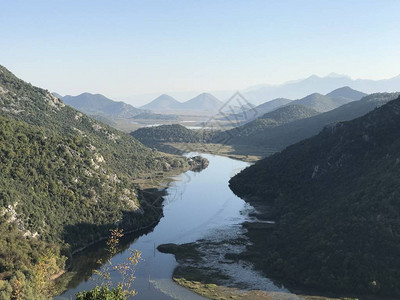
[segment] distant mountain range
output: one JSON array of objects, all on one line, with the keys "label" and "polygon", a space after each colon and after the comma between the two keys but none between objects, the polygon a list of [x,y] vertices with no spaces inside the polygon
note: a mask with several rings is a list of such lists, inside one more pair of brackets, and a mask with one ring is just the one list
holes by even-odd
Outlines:
[{"label": "distant mountain range", "polygon": [[[251,124],[251,122],[240,127],[236,128],[236,132],[242,132],[242,128],[244,133],[238,134],[234,134],[235,131],[230,132],[230,136],[226,139],[226,143],[232,144],[263,146],[275,151],[279,151],[290,145],[312,136],[316,134],[326,126],[334,124],[337,122],[350,120],[359,117],[384,104],[398,97],[400,93],[380,93],[369,95],[358,101],[353,101],[330,111],[284,124],[276,127],[269,127],[265,126],[262,130],[260,128],[256,131],[249,132],[243,129],[247,125]],[[243,134],[247,132],[249,134]]]},{"label": "distant mountain range", "polygon": [[367,94],[357,91],[346,86],[334,90],[325,95],[317,93],[313,93],[303,98],[296,100],[292,100],[284,98],[279,98],[268,101],[241,113],[235,114],[234,118],[241,120],[245,123],[252,121],[252,120],[285,105],[294,104],[301,105],[310,108],[319,112],[326,112],[336,108],[347,103],[358,100],[367,95]]},{"label": "distant mountain range", "polygon": [[215,113],[223,106],[223,102],[221,101],[211,94],[207,93],[203,93],[185,102],[180,102],[170,96],[164,94],[158,97],[149,103],[141,107],[141,109],[147,109],[159,113],[171,112],[175,112],[179,113],[186,112]]},{"label": "distant mountain range", "polygon": [[56,93],[52,94],[59,98],[60,98],[67,104],[80,111],[89,115],[96,116],[102,116],[108,118],[131,118],[146,111],[136,108],[129,104],[127,104],[121,101],[118,102],[110,99],[100,94],[83,93],[79,95],[75,96],[61,96]]},{"label": "distant mountain range", "polygon": [[259,103],[267,101],[271,99],[280,98],[298,99],[310,94],[315,93],[326,94],[335,89],[345,86],[351,87],[353,89],[359,90],[365,93],[390,92],[400,91],[400,75],[389,79],[377,80],[358,79],[354,80],[347,76],[332,73],[325,77],[321,77],[313,75],[305,79],[287,82],[280,85],[261,85],[250,87],[242,91],[242,93],[250,102]]}]

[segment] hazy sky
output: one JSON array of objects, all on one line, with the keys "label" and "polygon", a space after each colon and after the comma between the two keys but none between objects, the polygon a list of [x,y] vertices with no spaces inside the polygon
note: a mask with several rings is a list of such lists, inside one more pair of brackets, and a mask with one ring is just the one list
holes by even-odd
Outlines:
[{"label": "hazy sky", "polygon": [[331,72],[346,74],[354,78],[367,78],[376,79],[393,77],[400,73],[400,0],[293,1],[208,0],[134,1],[84,1],[60,0],[36,1],[0,0],[0,63],[28,82],[62,94],[77,94],[85,91],[105,94],[109,97],[119,97],[137,94],[176,91],[206,91],[231,89],[235,90],[262,83],[279,83],[289,80],[307,77],[312,74],[325,75]]}]

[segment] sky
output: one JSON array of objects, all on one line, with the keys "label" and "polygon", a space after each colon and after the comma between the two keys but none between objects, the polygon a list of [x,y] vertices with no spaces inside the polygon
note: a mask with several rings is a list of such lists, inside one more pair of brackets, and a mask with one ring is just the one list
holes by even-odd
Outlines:
[{"label": "sky", "polygon": [[306,77],[315,74],[323,76],[333,72],[356,78],[381,79],[397,76],[400,72],[400,1],[396,0],[344,0],[329,1],[241,0],[191,0],[151,1],[56,0],[40,1],[0,0],[0,63],[19,77],[33,84],[64,95],[75,95],[83,92],[100,93],[112,98],[122,99],[131,95],[199,91],[240,90],[249,86],[266,83],[275,84]]}]

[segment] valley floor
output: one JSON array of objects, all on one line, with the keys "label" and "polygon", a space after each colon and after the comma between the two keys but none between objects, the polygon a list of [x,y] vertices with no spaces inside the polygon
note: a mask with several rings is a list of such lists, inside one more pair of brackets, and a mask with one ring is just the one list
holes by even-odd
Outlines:
[{"label": "valley floor", "polygon": [[165,143],[159,146],[161,151],[165,151],[169,153],[176,153],[199,152],[206,153],[228,157],[234,159],[240,160],[248,162],[254,162],[266,156],[273,154],[274,153],[261,147],[242,145],[213,144],[209,143]]}]

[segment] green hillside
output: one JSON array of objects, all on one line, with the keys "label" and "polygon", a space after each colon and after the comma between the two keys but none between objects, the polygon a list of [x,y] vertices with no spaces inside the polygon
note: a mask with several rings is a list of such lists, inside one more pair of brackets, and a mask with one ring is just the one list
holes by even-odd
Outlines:
[{"label": "green hillside", "polygon": [[196,143],[203,142],[209,140],[213,133],[205,130],[197,131],[189,129],[179,124],[175,124],[171,125],[163,125],[151,127],[146,127],[140,128],[130,134],[144,144],[150,147],[154,147],[161,143],[167,143],[171,142],[180,143]]},{"label": "green hillside", "polygon": [[24,295],[22,299],[38,299],[51,293],[47,286],[37,283],[39,279],[47,283],[52,281],[38,278],[37,267],[44,266],[46,276],[53,276],[63,265],[64,260],[59,253],[68,256],[74,250],[107,235],[109,229],[117,226],[130,230],[149,225],[157,220],[162,212],[161,205],[149,205],[134,182],[138,179],[153,173],[175,168],[188,168],[188,163],[185,158],[162,154],[147,148],[130,136],[88,117],[63,103],[47,91],[33,86],[17,78],[5,68],[0,65],[0,229],[2,236],[0,243],[0,299],[7,299],[10,295],[19,291]]},{"label": "green hillside", "polygon": [[216,134],[213,138],[214,141],[228,141],[229,144],[246,144],[250,137],[260,134],[262,134],[268,129],[298,120],[311,117],[319,114],[316,110],[297,104],[290,104],[269,112],[258,118],[244,125]]},{"label": "green hillside", "polygon": [[240,173],[231,179],[230,186],[236,194],[247,199],[254,204],[268,205],[269,209],[265,210],[267,218],[276,222],[272,228],[261,231],[250,230],[249,234],[253,242],[248,248],[247,257],[255,261],[257,266],[273,278],[281,280],[287,285],[326,292],[331,291],[353,294],[386,296],[394,299],[400,298],[400,284],[399,280],[400,264],[400,167],[400,97],[358,119],[329,126],[316,136],[293,145],[281,152],[258,162]]},{"label": "green hillside", "polygon": [[326,126],[337,122],[350,120],[359,117],[384,104],[398,97],[400,93],[378,93],[369,95],[358,101],[354,101],[327,112],[304,118],[276,126],[268,127],[252,132],[246,135],[239,134],[244,126],[238,127],[236,131],[231,131],[231,135],[224,142],[233,145],[237,144],[251,146],[260,146],[280,151],[286,147],[317,134]]}]

